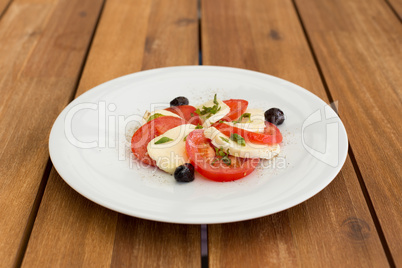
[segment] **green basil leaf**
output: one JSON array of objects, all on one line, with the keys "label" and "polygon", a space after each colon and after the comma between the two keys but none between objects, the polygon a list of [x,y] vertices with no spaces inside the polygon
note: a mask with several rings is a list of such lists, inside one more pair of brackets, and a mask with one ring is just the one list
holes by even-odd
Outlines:
[{"label": "green basil leaf", "polygon": [[237,123],[241,123],[244,117],[245,118],[249,118],[250,120],[251,114],[249,113],[246,113],[242,114],[238,120],[232,122],[236,124]]},{"label": "green basil leaf", "polygon": [[223,158],[222,156],[222,162],[228,166],[232,165],[231,164],[231,161],[229,157],[228,156],[224,156]]},{"label": "green basil leaf", "polygon": [[148,118],[147,122],[148,122],[159,117],[163,116],[165,116],[159,113],[156,113],[152,115]]},{"label": "green basil leaf", "polygon": [[226,142],[229,143],[229,140],[227,138],[220,136],[221,139]]},{"label": "green basil leaf", "polygon": [[214,95],[214,99],[213,101],[214,105],[211,107],[209,107],[203,106],[201,110],[199,109],[198,109],[194,112],[200,115],[205,116],[206,116],[207,119],[211,117],[212,115],[217,113],[217,112],[221,110],[221,106],[220,108],[219,103],[217,100],[217,94]]},{"label": "green basil leaf", "polygon": [[173,139],[166,137],[162,137],[162,138],[155,142],[155,144],[161,144],[171,141],[173,141]]},{"label": "green basil leaf", "polygon": [[[219,147],[221,148],[215,148],[216,154],[222,161],[225,164],[229,166],[230,164],[231,166],[231,161],[229,157],[229,149],[225,152],[223,148],[224,147]],[[215,157],[211,164],[215,164],[214,163],[219,160],[216,158]]]},{"label": "green basil leaf", "polygon": [[230,138],[231,140],[236,142],[238,144],[242,146],[245,146],[246,145],[245,140],[243,137],[235,133],[231,134]]},{"label": "green basil leaf", "polygon": [[245,113],[241,116],[244,118],[250,118],[251,116],[251,114],[249,113]]},{"label": "green basil leaf", "polygon": [[214,104],[218,105],[219,104],[217,100],[217,94],[214,95],[214,101],[213,99]]}]

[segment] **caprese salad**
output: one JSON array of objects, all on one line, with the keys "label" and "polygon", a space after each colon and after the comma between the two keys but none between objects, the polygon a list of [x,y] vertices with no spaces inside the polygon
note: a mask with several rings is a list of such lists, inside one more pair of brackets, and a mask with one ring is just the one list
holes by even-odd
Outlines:
[{"label": "caprese salad", "polygon": [[187,98],[181,96],[174,99],[170,102],[170,107],[164,110],[146,111],[143,117],[143,124],[134,134],[131,141],[131,151],[137,159],[150,166],[155,166],[168,173],[173,174],[175,179],[180,182],[193,182],[195,170],[207,178],[214,181],[231,181],[243,178],[252,173],[259,163],[260,159],[270,159],[276,156],[280,151],[280,144],[282,140],[281,131],[275,126],[282,124],[285,118],[283,112],[277,108],[272,108],[266,111],[248,108],[248,101],[240,99],[221,100],[215,95],[213,99],[197,107],[191,106]]}]

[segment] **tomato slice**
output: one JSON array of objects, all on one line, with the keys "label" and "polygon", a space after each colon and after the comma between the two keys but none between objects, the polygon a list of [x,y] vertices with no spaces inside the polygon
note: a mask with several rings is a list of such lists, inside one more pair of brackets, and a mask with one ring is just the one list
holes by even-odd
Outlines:
[{"label": "tomato slice", "polygon": [[222,158],[217,157],[215,151],[208,138],[204,137],[204,130],[200,129],[191,132],[186,139],[186,150],[191,163],[193,164],[197,172],[198,172],[205,177],[211,180],[221,182],[237,180],[246,176],[253,172],[260,160],[257,158],[254,159],[250,158],[241,158],[230,156],[231,163],[228,165],[223,162]]},{"label": "tomato slice", "polygon": [[196,108],[190,105],[183,105],[179,106],[175,106],[164,109],[166,110],[176,114],[185,119],[188,123],[196,125],[202,125],[202,121],[199,116],[199,115],[195,113]]},{"label": "tomato slice", "polygon": [[248,106],[248,101],[240,99],[232,99],[223,101],[223,102],[230,107],[230,112],[221,120],[226,121],[232,121],[238,119],[246,110]]},{"label": "tomato slice", "polygon": [[263,133],[258,133],[249,131],[222,123],[217,123],[212,125],[217,129],[224,134],[230,137],[231,134],[235,133],[243,137],[247,141],[252,143],[263,144],[273,145],[282,142],[283,137],[279,129],[273,124],[269,122],[265,121],[265,128]]},{"label": "tomato slice", "polygon": [[163,116],[154,119],[148,122],[139,128],[134,134],[131,141],[131,149],[135,157],[144,163],[152,166],[156,166],[156,162],[148,156],[147,150],[147,146],[150,141],[156,137],[175,127],[187,123],[183,119],[171,116]]}]

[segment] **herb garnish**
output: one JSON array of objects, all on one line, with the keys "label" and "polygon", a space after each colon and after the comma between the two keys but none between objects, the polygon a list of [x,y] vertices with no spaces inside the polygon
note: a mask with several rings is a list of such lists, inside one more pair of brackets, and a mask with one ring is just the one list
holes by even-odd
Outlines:
[{"label": "herb garnish", "polygon": [[243,113],[238,120],[232,122],[235,124],[237,123],[241,123],[244,117],[245,118],[249,118],[250,121],[251,114],[249,113]]},{"label": "herb garnish", "polygon": [[159,117],[163,116],[163,114],[157,113],[156,113],[152,115],[148,118],[147,122],[148,122]]},{"label": "herb garnish", "polygon": [[198,124],[197,125],[195,128],[196,129],[203,129],[203,126]]},{"label": "herb garnish", "polygon": [[228,166],[232,165],[231,164],[231,161],[229,157],[228,159],[227,155],[226,157],[222,157],[222,162]]},{"label": "herb garnish", "polygon": [[219,136],[222,140],[228,143],[229,143],[229,140],[227,138],[220,136]]},{"label": "herb garnish", "polygon": [[155,144],[161,144],[171,141],[173,141],[173,139],[166,137],[162,137],[162,138],[155,142]]},{"label": "herb garnish", "polygon": [[186,139],[188,135],[186,135],[183,140],[184,141],[186,141]]},{"label": "herb garnish", "polygon": [[[215,148],[216,155],[221,158],[222,162],[228,166],[232,165],[231,164],[231,161],[229,157],[229,149],[226,150],[226,153],[222,147],[219,148]],[[216,158],[210,163],[213,164],[217,161],[218,161],[218,158]]]},{"label": "herb garnish", "polygon": [[214,148],[216,153],[216,155],[221,156],[225,156],[226,154],[223,148],[221,147],[219,148]]},{"label": "herb garnish", "polygon": [[235,133],[232,133],[230,137],[231,140],[237,142],[237,144],[242,145],[240,146],[244,146],[246,145],[245,140],[243,137]]},{"label": "herb garnish", "polygon": [[210,107],[203,106],[201,111],[199,108],[195,110],[195,113],[202,116],[206,116],[206,118],[210,118],[213,114],[215,114],[222,109],[221,108],[219,105],[219,103],[217,100],[217,94],[214,95],[214,101],[213,99],[214,106]]}]

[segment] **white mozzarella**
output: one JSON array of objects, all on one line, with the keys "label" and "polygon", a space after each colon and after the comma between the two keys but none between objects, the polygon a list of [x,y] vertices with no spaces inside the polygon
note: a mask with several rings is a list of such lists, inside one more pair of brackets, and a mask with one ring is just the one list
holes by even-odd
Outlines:
[{"label": "white mozzarella", "polygon": [[224,122],[227,124],[231,126],[235,126],[235,127],[244,129],[248,131],[260,133],[264,132],[265,126],[265,120],[264,111],[260,109],[248,109],[244,112],[246,113],[250,113],[250,118],[243,118],[242,122],[237,123],[231,122]]},{"label": "white mozzarella", "polygon": [[179,115],[178,117],[178,115],[166,110],[157,110],[152,112],[146,111],[143,117],[143,119],[142,124],[143,124],[147,123],[149,118],[153,115],[156,114],[160,114],[164,116],[171,116],[181,118]]},{"label": "white mozzarella", "polygon": [[[200,116],[204,123],[203,122],[203,127],[205,128],[209,127],[214,123],[218,121],[228,114],[230,111],[230,107],[220,100],[217,100],[218,104],[218,106],[221,109],[214,114],[209,114]],[[198,107],[196,107],[202,111],[204,106],[205,107],[213,107],[215,104],[213,100],[211,100]],[[207,117],[210,115],[209,119]]]},{"label": "white mozzarella", "polygon": [[[181,165],[185,163],[189,163],[187,154],[185,148],[185,138],[190,132],[194,130],[196,126],[189,124],[184,124],[166,131],[164,134],[157,137],[150,141],[147,146],[147,151],[149,155],[152,159],[156,161],[156,165],[161,169],[169,173],[173,174],[176,168]],[[169,138],[173,140],[164,143],[158,144],[154,143],[165,137]]]},{"label": "white mozzarella", "polygon": [[280,150],[279,144],[273,145],[268,145],[256,144],[248,142],[243,146],[232,140],[227,136],[214,127],[210,127],[204,131],[205,137],[209,138],[214,146],[219,148],[222,147],[225,151],[229,148],[229,154],[237,157],[248,158],[259,158],[270,159],[274,157],[279,154]]}]

